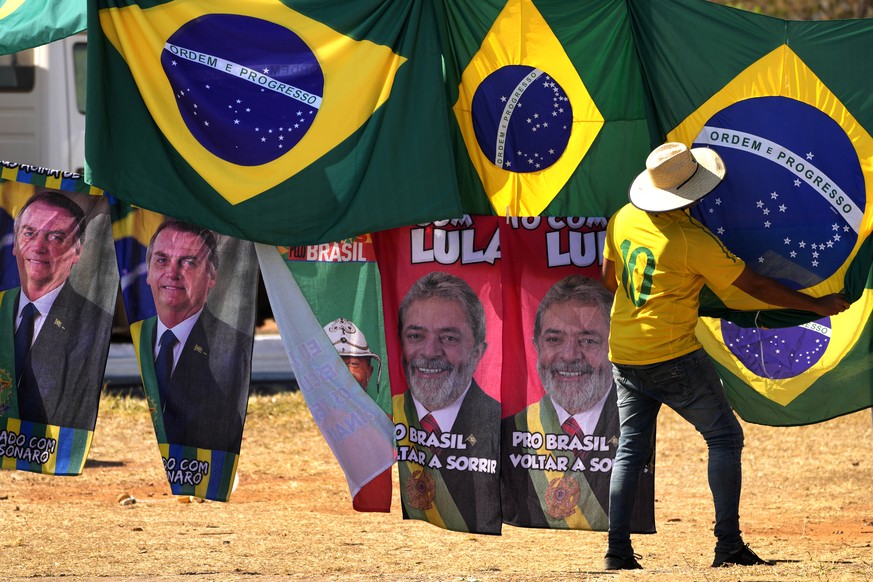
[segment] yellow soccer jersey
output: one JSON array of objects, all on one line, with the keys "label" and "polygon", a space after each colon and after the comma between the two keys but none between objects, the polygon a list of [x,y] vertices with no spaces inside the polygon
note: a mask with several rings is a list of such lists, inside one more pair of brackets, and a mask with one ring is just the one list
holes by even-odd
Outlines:
[{"label": "yellow soccer jersey", "polygon": [[652,215],[628,203],[609,220],[604,257],[615,262],[615,269],[618,286],[612,310],[609,343],[609,357],[614,363],[640,365],[666,361],[691,352],[701,347],[695,335],[699,304],[699,292],[704,284],[715,290],[725,289],[733,283],[744,269],[744,262],[726,249],[713,233],[682,209]]}]

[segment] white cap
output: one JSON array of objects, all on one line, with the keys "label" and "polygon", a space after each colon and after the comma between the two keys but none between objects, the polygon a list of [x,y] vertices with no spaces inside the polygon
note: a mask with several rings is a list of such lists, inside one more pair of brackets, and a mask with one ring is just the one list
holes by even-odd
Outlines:
[{"label": "white cap", "polygon": [[324,326],[324,330],[340,356],[359,357],[374,357],[379,364],[377,379],[377,386],[381,376],[381,358],[370,350],[366,338],[353,322],[344,318],[338,318]]}]

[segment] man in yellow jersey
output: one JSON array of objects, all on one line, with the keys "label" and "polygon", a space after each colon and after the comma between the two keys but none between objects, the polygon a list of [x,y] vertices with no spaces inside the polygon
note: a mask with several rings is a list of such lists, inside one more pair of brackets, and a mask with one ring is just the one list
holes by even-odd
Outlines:
[{"label": "man in yellow jersey", "polygon": [[686,210],[718,186],[726,171],[722,160],[714,150],[703,148],[691,150],[681,143],[665,143],[647,157],[646,170],[635,179],[629,191],[630,202],[609,220],[602,275],[603,284],[615,294],[610,323],[609,354],[618,391],[620,439],[610,486],[608,547],[605,560],[606,570],[640,569],[630,539],[630,520],[639,474],[652,451],[657,416],[662,404],[670,406],[701,433],[709,449],[708,477],[715,507],[715,557],[712,566],[768,564],[744,544],[739,525],[743,431],[728,402],[716,370],[696,338],[700,290],[704,284],[718,291],[734,286],[764,303],[829,316],[844,311],[849,305],[838,293],[814,299],[752,271]]}]

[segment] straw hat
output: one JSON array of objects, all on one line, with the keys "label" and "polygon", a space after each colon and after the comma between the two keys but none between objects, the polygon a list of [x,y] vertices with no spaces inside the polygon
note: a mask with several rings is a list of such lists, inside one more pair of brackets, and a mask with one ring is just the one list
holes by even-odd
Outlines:
[{"label": "straw hat", "polygon": [[686,207],[702,198],[714,189],[725,176],[725,167],[721,158],[714,150],[707,148],[697,148],[689,150],[683,143],[668,142],[653,150],[646,160],[646,170],[635,179],[629,190],[629,198],[632,204],[642,210],[650,212],[663,212]]}]

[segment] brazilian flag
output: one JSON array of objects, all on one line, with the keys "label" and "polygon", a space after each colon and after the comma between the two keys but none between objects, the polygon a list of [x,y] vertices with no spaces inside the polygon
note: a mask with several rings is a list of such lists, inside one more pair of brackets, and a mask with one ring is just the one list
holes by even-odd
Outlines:
[{"label": "brazilian flag", "polygon": [[461,215],[449,138],[449,124],[433,4],[425,0],[365,0],[341,5],[293,0],[171,0],[92,0],[89,6],[89,66],[86,144],[86,177],[129,203],[244,239],[277,245],[329,242],[391,227]]},{"label": "brazilian flag", "polygon": [[49,43],[82,31],[86,29],[86,4],[80,0],[0,0],[0,54],[9,54]]},{"label": "brazilian flag", "polygon": [[735,289],[718,297],[705,289],[703,313],[723,318],[703,318],[697,333],[718,366],[736,411],[747,421],[771,425],[799,425],[822,421],[871,406],[873,368],[870,356],[871,326],[871,214],[866,193],[873,187],[873,111],[869,106],[873,78],[859,73],[873,67],[873,55],[866,49],[873,27],[869,20],[818,22],[786,21],[697,0],[638,0],[628,4],[657,132],[667,140],[715,149],[725,159],[727,178],[692,212],[753,269],[814,297],[842,291],[853,303],[849,310],[832,318],[787,311],[758,302]]},{"label": "brazilian flag", "polygon": [[578,216],[608,216],[627,202],[627,188],[648,154],[651,145],[646,120],[642,80],[635,52],[625,0],[442,0],[443,37],[449,98],[455,118],[455,146],[460,187],[465,210],[472,214]]},{"label": "brazilian flag", "polygon": [[155,315],[156,311],[151,289],[147,283],[147,251],[150,238],[164,218],[162,215],[156,214],[134,207],[108,194],[112,221],[113,237],[118,265],[123,305],[129,322],[133,322],[145,320]]}]

